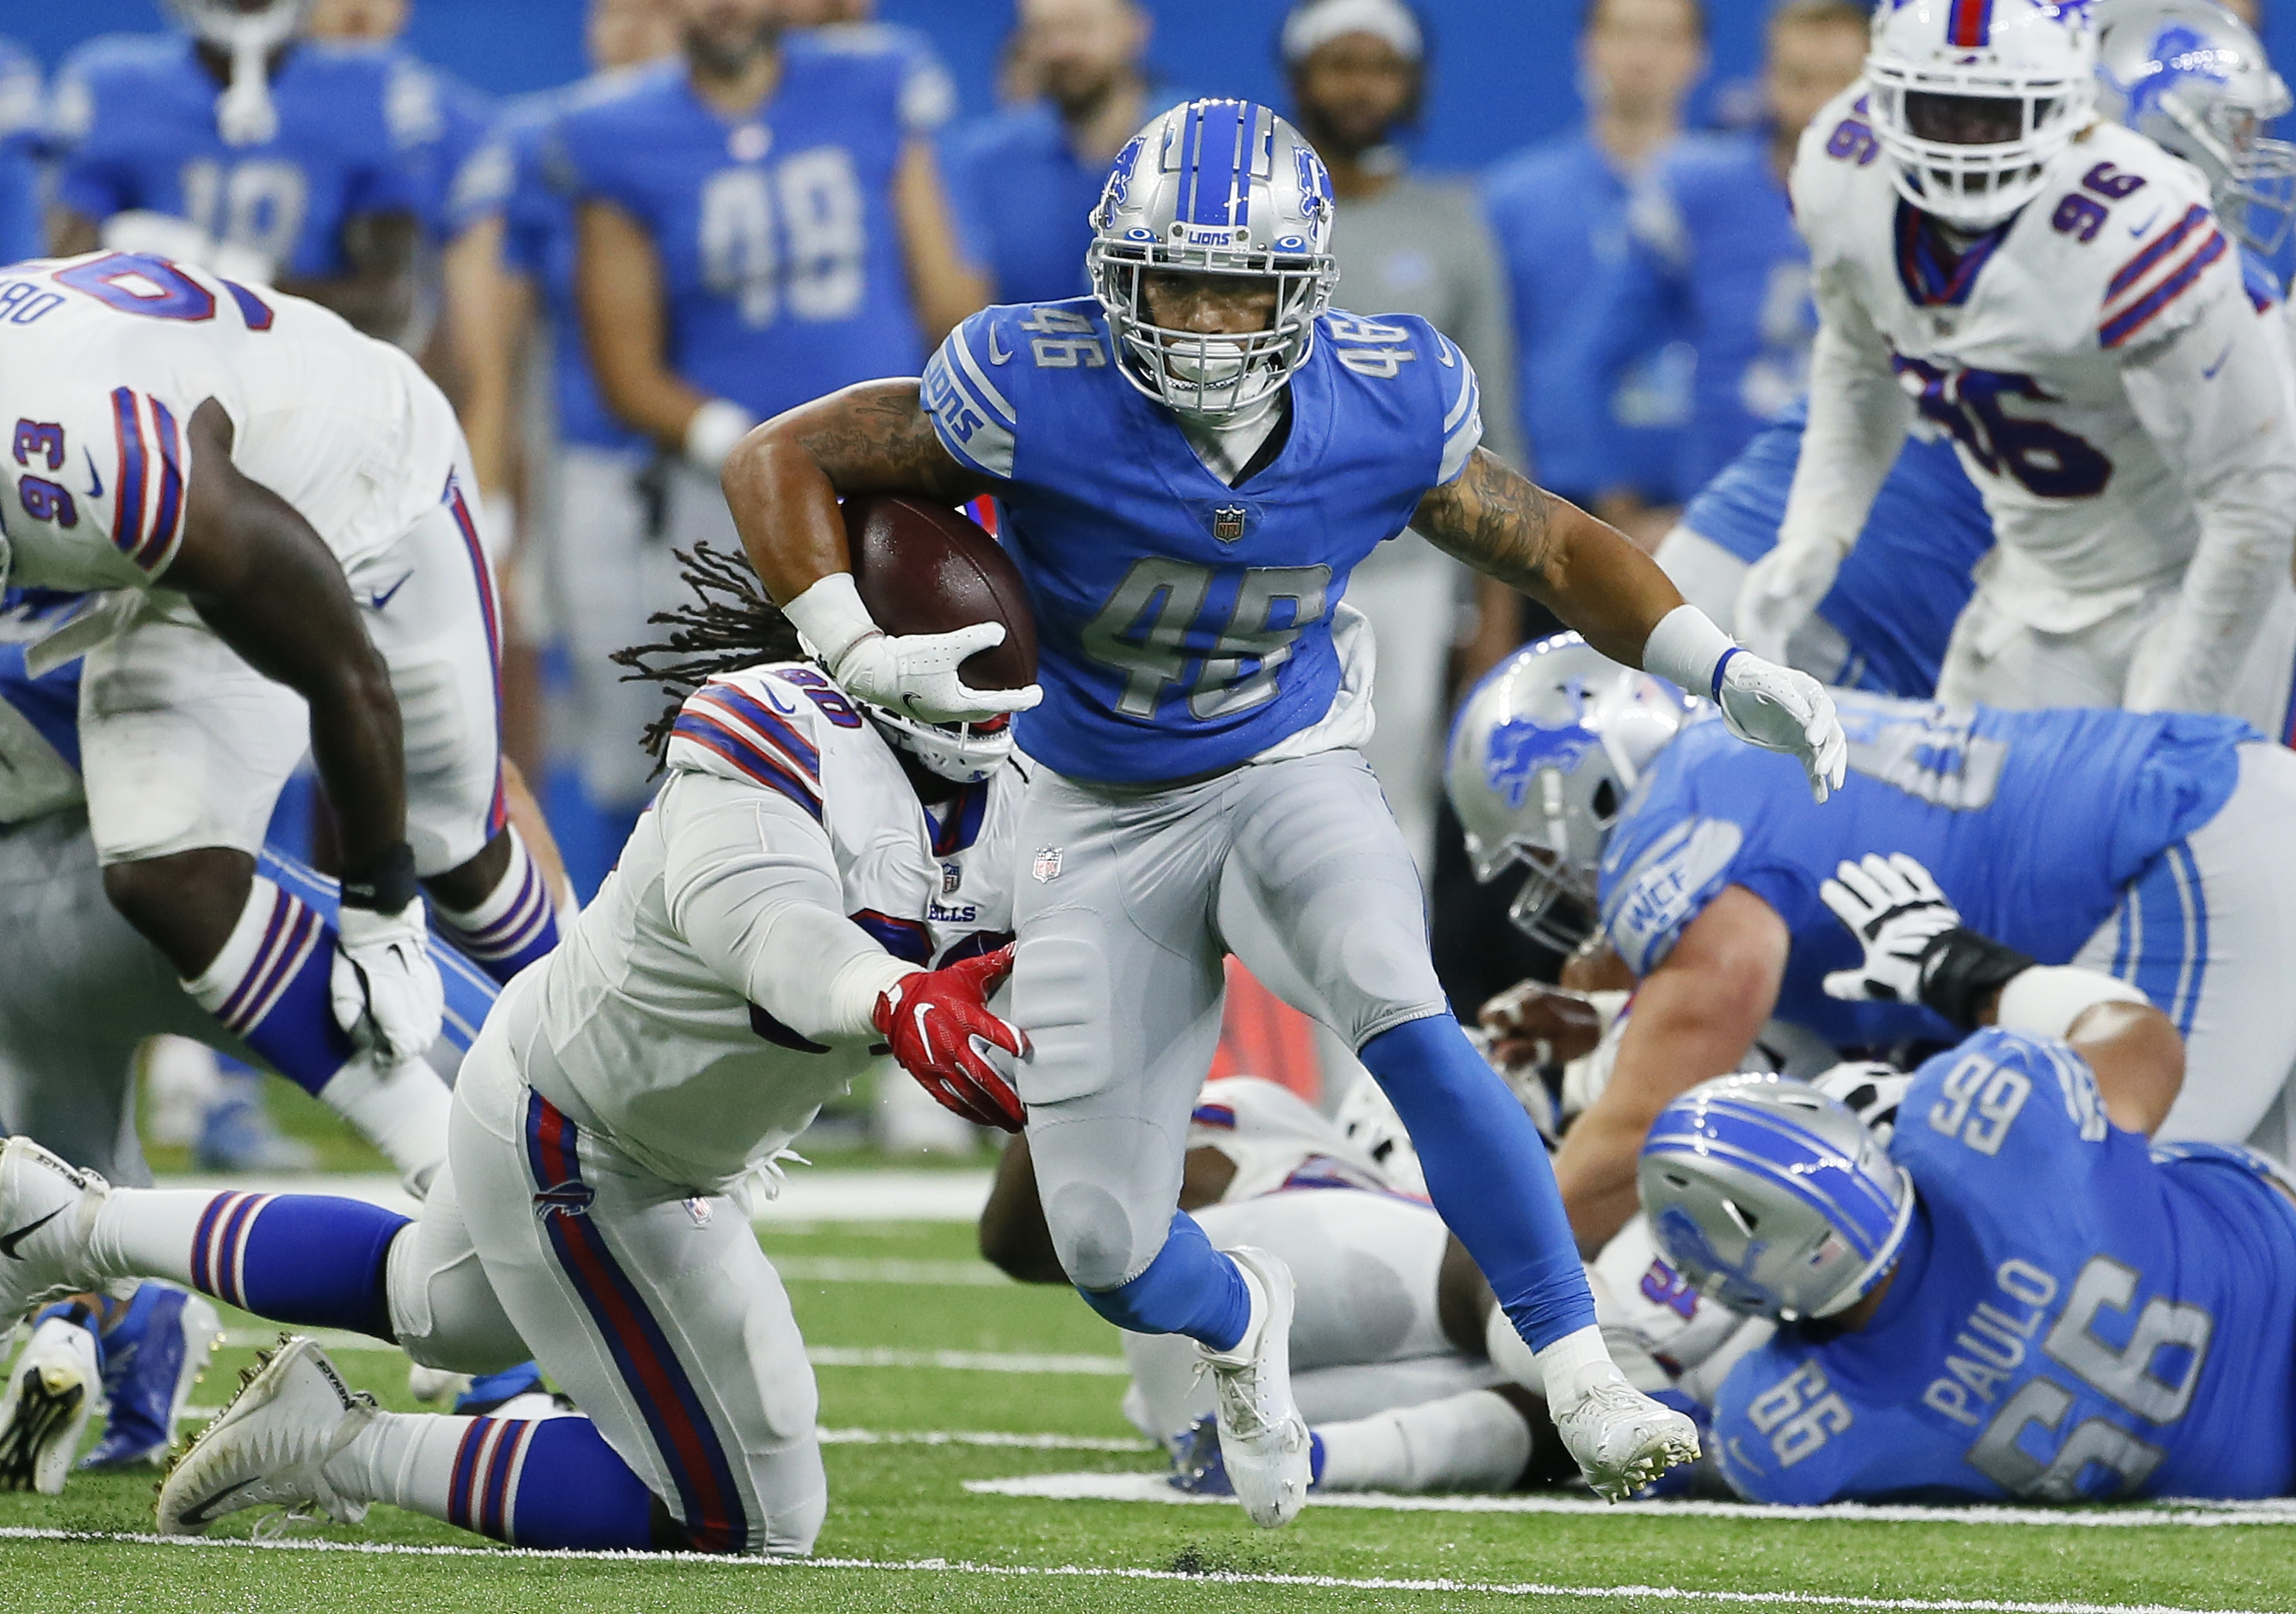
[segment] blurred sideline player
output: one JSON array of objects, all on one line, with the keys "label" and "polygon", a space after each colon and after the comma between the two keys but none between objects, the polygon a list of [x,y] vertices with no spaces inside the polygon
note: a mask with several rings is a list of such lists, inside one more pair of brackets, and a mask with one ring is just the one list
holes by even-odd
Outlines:
[{"label": "blurred sideline player", "polygon": [[919,29],[878,20],[876,0],[781,0],[780,20],[786,29],[805,30],[813,42],[828,49],[858,54],[894,57],[904,72],[901,113],[905,126],[916,131],[936,131],[947,124],[958,110],[956,87],[931,38]]},{"label": "blurred sideline player", "polygon": [[[1036,774],[1024,813],[1014,1010],[1035,1046],[1021,1071],[1033,1160],[1060,1263],[1087,1304],[1123,1328],[1195,1339],[1218,1389],[1220,1445],[1248,1518],[1272,1528],[1297,1515],[1310,1476],[1284,1360],[1292,1282],[1272,1255],[1218,1252],[1176,1204],[1186,1121],[1212,1056],[1228,947],[1213,912],[1222,889],[1250,894],[1327,1024],[1348,1039],[1416,1131],[1433,1194],[1541,1359],[1565,1438],[1603,1489],[1625,1490],[1695,1448],[1686,1424],[1633,1392],[1604,1355],[1536,1131],[1452,1020],[1429,961],[1417,872],[1357,749],[1369,730],[1370,644],[1343,592],[1351,568],[1408,524],[1461,559],[1588,621],[1612,645],[1721,692],[1749,733],[1802,758],[1815,794],[1839,777],[1838,733],[1816,684],[1737,651],[1620,535],[1544,494],[1482,449],[1472,365],[1423,321],[1331,312],[1332,195],[1319,158],[1286,122],[1251,102],[1202,100],[1155,119],[1120,155],[1095,218],[1094,299],[987,311],[952,333],[922,380],[857,386],[754,432],[727,465],[726,488],[752,562],[810,644],[856,692],[931,717],[992,723],[1018,709]],[[889,637],[857,595],[836,496],[871,488],[947,502],[992,492],[1030,593],[1050,693],[973,692],[956,669],[996,632]]]},{"label": "blurred sideline player", "polygon": [[1772,1014],[1841,1051],[1953,1041],[1952,1024],[1914,1003],[1842,1001],[1826,978],[1854,962],[1852,941],[1820,897],[1840,863],[1901,852],[1923,863],[1972,926],[2042,963],[2103,970],[2145,992],[2190,1043],[2198,1071],[2163,1128],[2165,1137],[2290,1148],[2279,1096],[2296,1058],[2296,1006],[2277,986],[2296,942],[2296,867],[2284,855],[2285,827],[2296,811],[2296,757],[2227,717],[2088,709],[2005,713],[1840,694],[1851,771],[1839,799],[1812,813],[1792,769],[1768,766],[1670,690],[1562,638],[1529,649],[1488,678],[1462,713],[1450,760],[1449,783],[1486,880],[1520,863],[1529,871],[1519,910],[1528,922],[1580,935],[1590,914],[1639,983],[1608,1084],[1568,1132],[1555,1162],[1582,1249],[1599,1249],[1633,1212],[1634,1156],[1658,1110],[1696,1081],[1736,1069]]},{"label": "blurred sideline player", "polygon": [[[650,733],[668,766],[660,794],[569,944],[511,984],[465,1061],[455,1091],[447,1161],[416,1220],[332,1197],[108,1189],[19,1138],[0,1153],[0,1213],[20,1259],[0,1275],[0,1315],[46,1288],[156,1274],[296,1326],[340,1327],[398,1341],[421,1363],[478,1372],[535,1355],[587,1416],[478,1418],[385,1413],[349,1390],[310,1339],[283,1345],[172,1469],[159,1502],[161,1531],[194,1534],[243,1507],[311,1508],[348,1522],[381,1500],[524,1546],[806,1553],[827,1510],[812,1373],[784,1292],[734,1192],[775,1164],[824,1102],[872,1066],[881,1039],[921,1062],[920,1040],[1021,1042],[981,1005],[1011,962],[1004,943],[1019,774],[1009,733],[968,735],[857,706],[799,656],[797,639],[735,562],[706,568],[715,601],[690,610],[653,664],[676,700]],[[1020,1103],[994,1068],[969,1052],[949,1061],[935,1095],[973,1118],[1016,1126]]]},{"label": "blurred sideline player", "polygon": [[1080,295],[1089,289],[1084,261],[1093,236],[1089,219],[1114,158],[1156,106],[1180,98],[1151,83],[1147,55],[1154,18],[1138,0],[1017,0],[1012,47],[1028,61],[1038,93],[952,131],[943,142],[951,202],[988,282],[990,299],[999,303],[1051,301]]},{"label": "blurred sideline player", "polygon": [[2296,376],[2277,310],[2261,310],[2247,293],[2239,255],[2210,211],[2205,176],[2137,134],[2096,117],[2096,48],[2087,9],[2017,0],[1971,6],[1916,0],[1881,17],[1865,75],[1806,133],[1793,174],[1798,217],[1810,242],[1823,324],[1813,363],[1809,425],[1778,545],[1746,578],[1734,622],[1753,644],[1777,647],[1828,590],[1909,427],[1950,435],[1991,513],[1998,545],[1951,638],[1937,692],[1948,704],[2030,708],[2094,705],[2238,714],[2276,733],[2286,711],[2290,672],[2282,645],[2258,665],[2259,632],[2271,610],[2286,608],[2296,487]]},{"label": "blurred sideline player", "polygon": [[1586,127],[1498,162],[1483,181],[1485,204],[1512,283],[1522,431],[1542,483],[1618,526],[1647,547],[1663,535],[1685,490],[1678,487],[1679,439],[1690,408],[1690,352],[1677,322],[1651,330],[1617,386],[1597,385],[1586,368],[1585,315],[1603,263],[1624,251],[1627,202],[1634,184],[1682,140],[1682,104],[1706,70],[1706,19],[1701,0],[1598,0],[1586,8],[1578,44],[1578,80],[1589,111]]},{"label": "blurred sideline player", "polygon": [[583,705],[599,728],[585,766],[601,806],[634,815],[646,800],[648,763],[621,719],[631,706],[608,654],[642,636],[648,614],[675,606],[680,593],[671,551],[734,537],[715,474],[729,451],[755,422],[861,379],[914,373],[929,340],[979,306],[986,293],[960,258],[926,128],[908,123],[910,70],[899,54],[848,50],[782,28],[777,0],[668,0],[681,27],[685,56],[578,92],[556,120],[545,161],[576,209],[577,298],[586,349],[609,410],[665,455],[645,526],[570,521],[562,532],[567,634]]},{"label": "blurred sideline player", "polygon": [[37,154],[44,119],[44,78],[36,60],[12,42],[0,37],[0,264],[37,256],[45,249],[45,232],[41,216],[41,170]]},{"label": "blurred sideline player", "polygon": [[[145,257],[112,253],[25,265],[0,282],[0,415],[14,421],[4,508],[15,578],[27,586],[102,592],[31,650],[33,669],[86,655],[78,725],[92,831],[111,904],[168,956],[193,1001],[377,1143],[418,1192],[436,1164],[447,1092],[420,1059],[439,1034],[440,981],[424,950],[426,886],[446,936],[504,980],[555,944],[555,905],[542,873],[504,817],[496,677],[499,623],[490,572],[467,497],[468,461],[447,401],[401,351],[361,335],[319,306]],[[332,924],[254,868],[277,793],[308,747],[328,791],[344,861],[342,913]]]},{"label": "blurred sideline player", "polygon": [[2123,983],[2087,970],[2039,968],[1956,923],[1948,904],[1906,905],[1884,916],[1851,898],[1840,910],[1869,937],[1850,974],[1876,995],[1918,995],[1955,1020],[1967,1039],[1931,1059],[1906,1086],[1886,1144],[1845,1107],[1798,1083],[1751,1075],[1710,1080],[1664,1110],[1641,1154],[1641,1195],[1665,1258],[1704,1294],[1782,1322],[1772,1340],[1738,1362],[1720,1388],[1713,1423],[1721,1474],[1749,1501],[2089,1502],[2138,1496],[2266,1498],[2296,1491],[2289,1346],[2296,1318],[2296,1203],[2283,1167],[2243,1149],[2194,1143],[2146,1146],[2177,1102],[2187,1060],[2172,1022]]},{"label": "blurred sideline player", "polygon": [[438,119],[430,79],[410,63],[377,51],[319,44],[304,37],[304,0],[169,0],[188,35],[110,36],[84,45],[65,60],[53,90],[52,137],[61,149],[48,233],[52,254],[65,258],[104,244],[211,266],[250,283],[272,283],[329,307],[369,335],[399,338],[414,307],[414,266],[423,196],[422,150]]},{"label": "blurred sideline player", "polygon": [[[131,1066],[142,1040],[166,1032],[198,1039],[248,1061],[261,1056],[192,1004],[166,959],[106,903],[78,780],[78,666],[30,677],[20,642],[0,643],[0,924],[13,940],[11,968],[0,974],[0,1109],[8,1130],[31,1136],[59,1155],[130,1187],[151,1182],[137,1143]],[[100,1387],[109,1408],[104,1439],[79,1465],[89,1470],[148,1465],[164,1458],[189,1384],[203,1366],[218,1327],[213,1307],[168,1285],[148,1284],[121,1298],[90,1296],[42,1320],[9,1374],[10,1389],[0,1404],[0,1486],[59,1491]],[[439,939],[429,944],[447,991],[442,1042],[432,1057],[460,1057],[495,998],[494,983]],[[338,917],[337,885],[268,847],[258,860],[263,876],[294,891],[325,922]],[[513,807],[547,856],[547,834],[513,781]],[[8,633],[34,624],[10,620]]]},{"label": "blurred sideline player", "polygon": [[[1506,294],[1492,237],[1470,189],[1421,178],[1408,171],[1401,143],[1419,120],[1427,87],[1426,43],[1415,15],[1398,0],[1305,0],[1287,18],[1280,48],[1303,132],[1329,166],[1335,201],[1347,210],[1348,228],[1332,238],[1341,283],[1354,306],[1420,315],[1456,345],[1475,370],[1482,390],[1487,446],[1510,465],[1524,464],[1513,391],[1514,363]],[[1463,642],[1470,682],[1520,643],[1520,596],[1495,579],[1480,578],[1409,531],[1367,556],[1350,578],[1349,601],[1365,614],[1380,650],[1380,723],[1364,750],[1424,880],[1433,870],[1440,793],[1440,758],[1456,643]],[[1460,632],[1463,605],[1476,604],[1473,629]]]},{"label": "blurred sideline player", "polygon": [[1809,307],[1808,254],[1797,235],[1785,184],[1797,138],[1813,116],[1856,78],[1866,39],[1867,10],[1852,0],[1784,0],[1767,16],[1762,82],[1767,127],[1756,131],[1691,139],[1661,158],[1638,183],[1627,209],[1628,248],[1589,294],[1584,332],[1596,377],[1616,386],[1626,362],[1644,349],[1649,329],[1679,321],[1695,355],[1691,410],[1675,480],[1685,491],[1702,487],[1732,462],[1763,422],[1799,395],[1804,383],[1813,329]]}]

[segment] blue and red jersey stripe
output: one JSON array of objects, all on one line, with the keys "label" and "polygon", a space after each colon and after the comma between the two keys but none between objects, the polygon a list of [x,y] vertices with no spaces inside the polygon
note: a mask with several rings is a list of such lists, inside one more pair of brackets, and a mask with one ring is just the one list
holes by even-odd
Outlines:
[{"label": "blue and red jersey stripe", "polygon": [[2100,345],[2109,349],[2124,344],[2185,292],[2230,250],[2222,233],[2212,229],[2203,244],[2178,268],[2148,293],[2099,327]]},{"label": "blue and red jersey stripe", "polygon": [[729,725],[693,709],[691,702],[672,725],[673,738],[686,740],[714,753],[754,781],[787,797],[818,822],[824,817],[818,786],[774,754],[769,753]]},{"label": "blue and red jersey stripe", "polygon": [[494,737],[496,758],[488,822],[488,837],[499,832],[507,821],[506,787],[500,758],[503,710],[501,618],[491,567],[456,475],[450,471],[441,497],[447,505],[462,537],[474,577],[485,625],[495,715]]}]

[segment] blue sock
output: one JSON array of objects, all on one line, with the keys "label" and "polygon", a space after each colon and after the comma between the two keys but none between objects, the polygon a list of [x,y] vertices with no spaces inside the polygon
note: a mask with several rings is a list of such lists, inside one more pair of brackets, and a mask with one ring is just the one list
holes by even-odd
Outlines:
[{"label": "blue sock", "polygon": [[555,906],[540,867],[530,856],[515,830],[509,831],[511,859],[495,890],[474,909],[458,912],[431,902],[441,931],[460,951],[502,985],[551,951],[559,940]]},{"label": "blue sock", "polygon": [[1077,1290],[1095,1313],[1119,1327],[1140,1333],[1174,1333],[1191,1337],[1216,1350],[1231,1350],[1242,1339],[1250,1323],[1249,1290],[1236,1263],[1214,1249],[1199,1225],[1185,1212],[1175,1211],[1165,1243],[1145,1271],[1113,1290]]},{"label": "blue sock", "polygon": [[228,1029],[235,1033],[283,1075],[316,1095],[353,1055],[353,1044],[336,1021],[330,991],[336,932],[316,912],[266,877],[254,878],[249,898],[225,946],[200,979],[184,983],[189,995]]},{"label": "blue sock", "polygon": [[232,1192],[215,1196],[197,1222],[191,1250],[190,1283],[203,1292],[274,1321],[298,1326],[338,1328],[393,1341],[388,1298],[387,1258],[391,1242],[411,1219],[362,1201],[337,1197]]},{"label": "blue sock", "polygon": [[1436,1208],[1485,1274],[1501,1307],[1536,1350],[1595,1323],[1592,1298],[1545,1144],[1521,1104],[1448,1014],[1438,1014],[1407,1022],[1373,1037],[1358,1052],[1412,1135]]},{"label": "blue sock", "polygon": [[530,1421],[477,1419],[462,1437],[455,1454],[444,1516],[450,1523],[523,1547],[586,1550],[644,1550],[652,1545],[653,1495],[585,1417],[561,1417]]}]

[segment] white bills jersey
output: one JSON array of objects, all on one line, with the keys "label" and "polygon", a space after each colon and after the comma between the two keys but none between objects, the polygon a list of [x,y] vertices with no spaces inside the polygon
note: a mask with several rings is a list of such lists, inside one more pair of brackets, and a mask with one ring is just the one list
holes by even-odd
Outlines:
[{"label": "white bills jersey", "polygon": [[33,260],[0,271],[0,429],[7,433],[1,512],[16,583],[77,591],[148,587],[165,572],[182,539],[192,466],[187,426],[194,411],[213,398],[232,420],[232,461],[243,474],[289,501],[348,571],[396,541],[441,501],[461,441],[449,404],[406,353],[364,335],[317,304],[151,257],[107,251],[70,259]]},{"label": "white bills jersey", "polygon": [[[1802,139],[1791,180],[1798,220],[1809,245],[1820,313],[1875,379],[1886,365],[1916,409],[1915,430],[1953,440],[1993,520],[2000,546],[1980,574],[2000,607],[2045,632],[2072,633],[2179,581],[2200,543],[2204,520],[2195,498],[2260,459],[2290,461],[2289,421],[2289,365],[2283,343],[2265,340],[2265,310],[2245,291],[2238,249],[2215,220],[2202,176],[2142,136],[2115,123],[2095,123],[2053,160],[2041,195],[1997,230],[1957,242],[1900,197],[1872,128],[1862,80],[1828,106]],[[2190,335],[2191,374],[2159,371],[2151,357]]]},{"label": "white bills jersey", "polygon": [[668,1180],[722,1190],[767,1161],[879,1057],[866,1027],[831,1025],[830,987],[848,965],[882,964],[882,979],[988,950],[1009,939],[1015,817],[1025,779],[1015,764],[927,812],[885,738],[815,668],[787,663],[710,681],[684,705],[668,752],[668,776],[596,897],[553,954],[513,981],[496,1013],[530,1085]]},{"label": "white bills jersey", "polygon": [[1236,1168],[1220,1200],[1233,1203],[1292,1188],[1352,1188],[1387,1193],[1408,1193],[1330,1118],[1285,1087],[1256,1077],[1230,1077],[1206,1082],[1192,1114],[1186,1147],[1216,1149]]}]

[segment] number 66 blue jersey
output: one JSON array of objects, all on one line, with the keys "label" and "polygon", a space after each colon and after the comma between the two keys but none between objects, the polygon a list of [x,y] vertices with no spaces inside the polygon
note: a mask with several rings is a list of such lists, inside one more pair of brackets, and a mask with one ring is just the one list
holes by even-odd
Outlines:
[{"label": "number 66 blue jersey", "polygon": [[2099,1500],[2127,1495],[2267,1498],[2296,1489],[2296,1205],[2265,1175],[2270,1167],[2246,1151],[2199,1143],[2149,1149],[2144,1138],[2111,1125],[2089,1066],[2065,1043],[1993,1028],[1926,1062],[1904,1095],[1890,1153],[1913,1179],[1918,1204],[1890,1289],[1863,1329],[1790,1328],[1734,1367],[1718,1395],[1713,1430],[1726,1478],[1749,1499],[1807,1505],[1842,1500]]},{"label": "number 66 blue jersey", "polygon": [[1039,637],[1044,704],[1021,719],[1020,741],[1039,761],[1071,779],[1139,784],[1201,774],[1239,764],[1332,718],[1331,750],[1368,737],[1369,629],[1341,600],[1351,570],[1382,542],[1401,534],[1426,492],[1458,476],[1482,435],[1476,377],[1461,351],[1415,315],[1367,319],[1333,311],[1318,317],[1312,353],[1291,379],[1289,434],[1267,466],[1232,488],[1201,463],[1173,414],[1124,379],[1096,300],[988,308],[954,331],[925,371],[922,397],[941,441],[961,463],[996,480],[1004,538],[1027,579]]}]

